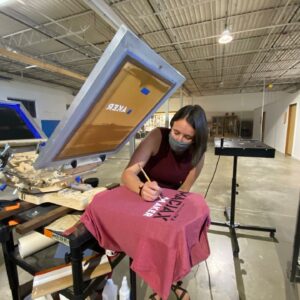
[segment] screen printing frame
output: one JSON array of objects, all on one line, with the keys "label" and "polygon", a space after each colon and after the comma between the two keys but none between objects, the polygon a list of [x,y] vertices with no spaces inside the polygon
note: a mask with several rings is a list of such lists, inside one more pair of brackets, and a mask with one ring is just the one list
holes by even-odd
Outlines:
[{"label": "screen printing frame", "polygon": [[[75,160],[79,163],[90,162],[91,160],[99,158],[100,155],[114,153],[120,150],[151,116],[182,84],[186,78],[134,34],[126,26],[121,26],[87,79],[72,103],[64,118],[58,125],[45,147],[41,150],[38,158],[35,164],[35,168],[40,168],[55,167],[70,163]],[[128,61],[133,62],[162,82],[167,82],[170,87],[155,104],[138,122],[125,138],[114,148],[101,152],[93,153],[86,155],[77,154],[71,157],[61,159],[59,156],[62,150],[68,144],[72,137],[90,115],[93,109],[101,100],[103,95],[110,87],[121,68]]]},{"label": "screen printing frame", "polygon": [[21,102],[15,101],[0,100],[0,105],[3,106],[13,109],[24,122],[30,132],[33,134],[34,138],[28,139],[0,140],[0,148],[6,145],[7,144],[11,147],[16,147],[34,145],[45,142],[47,141],[47,137],[35,121]]}]

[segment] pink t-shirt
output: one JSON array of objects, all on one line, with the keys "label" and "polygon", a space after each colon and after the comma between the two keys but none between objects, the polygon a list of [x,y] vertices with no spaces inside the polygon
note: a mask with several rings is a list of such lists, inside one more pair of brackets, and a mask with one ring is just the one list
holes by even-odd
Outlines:
[{"label": "pink t-shirt", "polygon": [[168,297],[172,283],[181,279],[190,272],[191,267],[206,259],[210,253],[207,236],[207,232],[210,221],[208,207],[203,197],[199,194],[182,192],[163,188],[163,196],[155,202],[143,201],[139,195],[123,186],[97,194],[80,219],[103,248],[125,253],[133,259],[131,267],[148,285],[164,299]]}]

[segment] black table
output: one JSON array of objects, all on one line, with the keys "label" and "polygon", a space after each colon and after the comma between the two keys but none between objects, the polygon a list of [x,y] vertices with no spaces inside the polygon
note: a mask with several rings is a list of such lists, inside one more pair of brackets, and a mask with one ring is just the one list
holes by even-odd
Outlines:
[{"label": "black table", "polygon": [[231,205],[229,208],[225,208],[225,214],[227,221],[225,222],[211,222],[212,225],[224,226],[229,227],[231,239],[233,244],[233,252],[234,256],[238,256],[239,251],[239,247],[236,234],[236,229],[241,229],[259,231],[270,232],[270,236],[274,237],[276,229],[271,227],[263,227],[252,225],[242,225],[238,223],[235,223],[235,212],[237,189],[238,186],[236,177],[237,175],[237,164],[239,156],[244,157],[254,157],[275,158],[275,149],[257,140],[247,139],[238,139],[220,138],[216,138],[214,142],[215,146],[215,155],[226,156],[233,156],[233,173],[232,177],[231,198]]}]

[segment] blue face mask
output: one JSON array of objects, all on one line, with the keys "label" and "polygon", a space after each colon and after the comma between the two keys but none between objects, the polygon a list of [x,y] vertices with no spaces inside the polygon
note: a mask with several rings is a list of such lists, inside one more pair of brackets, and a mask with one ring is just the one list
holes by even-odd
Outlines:
[{"label": "blue face mask", "polygon": [[176,140],[172,137],[171,132],[169,135],[169,143],[171,148],[174,152],[181,153],[185,151],[190,147],[191,143],[181,142],[180,142]]}]

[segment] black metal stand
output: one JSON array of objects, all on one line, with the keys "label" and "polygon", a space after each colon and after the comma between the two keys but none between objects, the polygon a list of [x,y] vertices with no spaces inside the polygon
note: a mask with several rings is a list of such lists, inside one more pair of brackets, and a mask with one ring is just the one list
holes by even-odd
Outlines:
[{"label": "black metal stand", "polygon": [[290,281],[293,282],[300,282],[300,271],[299,258],[300,238],[300,198],[299,200],[298,211],[296,227],[295,235],[294,240],[294,244],[293,253],[291,270],[289,276],[290,274]]},{"label": "black metal stand", "polygon": [[231,239],[233,244],[233,252],[234,256],[238,256],[239,251],[239,247],[236,234],[236,228],[239,229],[251,230],[258,231],[270,232],[270,237],[274,237],[276,230],[275,228],[267,227],[262,227],[250,225],[241,225],[237,223],[235,223],[235,212],[236,198],[236,194],[238,194],[236,190],[237,184],[236,176],[237,172],[237,164],[238,156],[234,156],[233,169],[232,183],[231,192],[231,207],[229,208],[225,208],[225,212],[224,212],[227,219],[227,222],[211,222],[212,225],[222,226],[229,227]]}]

